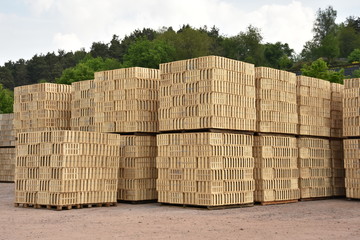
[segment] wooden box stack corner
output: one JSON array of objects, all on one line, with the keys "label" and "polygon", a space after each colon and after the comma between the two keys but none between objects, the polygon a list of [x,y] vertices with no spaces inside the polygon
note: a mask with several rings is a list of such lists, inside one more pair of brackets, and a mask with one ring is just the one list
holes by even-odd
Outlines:
[{"label": "wooden box stack corner", "polygon": [[71,120],[70,124],[71,126],[71,130],[78,131],[86,131],[95,132],[95,101],[94,103],[95,97],[95,80],[87,80],[85,81],[81,81],[72,83],[71,94]]},{"label": "wooden box stack corner", "polygon": [[279,70],[265,67],[255,67],[256,91],[257,122],[257,132],[267,133],[298,134],[298,118],[297,99],[296,76],[294,73]]},{"label": "wooden box stack corner", "polygon": [[298,152],[296,136],[260,135],[262,136],[255,136],[255,140],[253,152],[255,160],[255,167],[254,171],[255,183],[255,202],[259,202],[264,204],[268,203],[295,202],[300,198],[300,192],[298,183],[299,179],[299,170],[297,164]]},{"label": "wooden box stack corner", "polygon": [[117,201],[117,190],[120,149],[120,139],[118,135],[77,131],[43,131],[22,133],[18,134],[18,145],[16,149],[15,206],[32,206],[36,208],[44,206],[48,208],[55,207],[59,210],[65,207],[69,209],[73,207],[81,207],[85,205],[114,205]]}]

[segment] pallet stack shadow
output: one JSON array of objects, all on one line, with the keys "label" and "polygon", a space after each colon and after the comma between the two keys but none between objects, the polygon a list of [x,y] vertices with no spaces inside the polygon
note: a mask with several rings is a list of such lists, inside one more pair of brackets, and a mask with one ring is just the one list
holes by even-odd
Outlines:
[{"label": "pallet stack shadow", "polygon": [[254,145],[255,169],[255,202],[259,202],[263,204],[268,204],[286,202],[296,202],[300,197],[300,192],[298,184],[299,176],[299,171],[297,165],[298,152],[296,135],[298,130],[298,116],[297,101],[296,74],[275,69],[260,67],[255,67],[257,107],[257,132]]},{"label": "pallet stack shadow", "polygon": [[299,182],[301,199],[309,199],[323,197],[329,197],[333,196],[332,172],[332,162],[330,145],[331,127],[331,84],[329,81],[303,76],[297,76],[297,93],[299,113],[299,136],[298,140],[299,154],[298,165],[300,173],[300,178]]},{"label": "pallet stack shadow", "polygon": [[343,103],[344,85],[336,83],[331,83],[331,90],[332,88],[331,97],[331,135],[330,144],[332,164],[332,176],[333,196],[341,197],[346,195],[345,184],[344,154],[343,140]]},{"label": "pallet stack shadow", "polygon": [[158,171],[157,188],[159,196],[158,201],[162,203],[192,205],[210,207],[233,205],[244,205],[253,204],[254,184],[253,174],[254,160],[252,153],[253,137],[256,127],[255,88],[254,65],[221,57],[209,56],[192,59],[161,64],[160,69],[161,73],[160,92],[159,126],[162,133],[158,135],[158,150],[157,165]]},{"label": "pallet stack shadow", "polygon": [[79,208],[87,205],[107,206],[116,204],[117,182],[119,163],[118,158],[120,149],[119,144],[120,140],[118,135],[75,131],[57,130],[52,131],[42,131],[22,133],[18,134],[16,178],[15,201],[15,206],[33,207],[36,208],[45,207],[50,208],[55,207],[59,210],[65,208],[70,209],[73,207]]},{"label": "pallet stack shadow", "polygon": [[360,77],[355,79],[345,79],[344,82],[343,113],[343,134],[346,139],[344,139],[344,149],[345,173],[345,177],[346,197],[352,199],[360,199],[360,131]]},{"label": "pallet stack shadow", "polygon": [[14,182],[15,178],[15,143],[15,132],[13,128],[13,122],[14,114],[0,114],[0,182]]},{"label": "pallet stack shadow", "polygon": [[157,173],[155,164],[157,155],[156,134],[159,130],[158,123],[158,107],[159,103],[158,98],[160,74],[159,70],[153,69],[135,67],[130,68],[99,72],[95,73],[95,130],[101,132],[111,132],[121,134],[121,148],[118,193],[118,200],[123,201],[145,201],[157,199],[156,184]]}]

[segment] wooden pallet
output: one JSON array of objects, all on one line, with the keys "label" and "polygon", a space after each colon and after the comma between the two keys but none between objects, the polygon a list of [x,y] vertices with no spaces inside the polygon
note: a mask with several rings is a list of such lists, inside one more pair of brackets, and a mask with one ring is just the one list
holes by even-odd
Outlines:
[{"label": "wooden pallet", "polygon": [[156,203],[157,203],[157,200],[155,199],[151,200],[136,200],[138,201],[134,200],[117,200],[118,203],[133,204],[133,205],[140,204]]},{"label": "wooden pallet", "polygon": [[64,205],[48,205],[36,204],[16,203],[13,205],[16,207],[30,208],[41,209],[43,208],[57,210],[57,211],[75,209],[87,208],[98,207],[106,207],[117,206],[117,204],[116,202],[112,202],[110,203],[102,203],[84,204]]},{"label": "wooden pallet", "polygon": [[300,201],[312,201],[327,200],[335,198],[332,196],[328,196],[330,197],[320,197],[306,198],[301,198]]},{"label": "wooden pallet", "polygon": [[263,206],[270,205],[286,204],[291,203],[296,203],[299,201],[296,199],[292,200],[286,200],[278,201],[274,201],[260,202],[259,204]]},{"label": "wooden pallet", "polygon": [[183,133],[201,133],[205,132],[216,133],[221,133],[240,134],[253,135],[256,133],[251,131],[235,130],[224,129],[210,128],[205,128],[203,129],[196,129],[180,130],[164,131],[160,131],[160,134],[164,134]]},{"label": "wooden pallet", "polygon": [[194,205],[184,204],[175,204],[165,203],[161,203],[161,205],[168,206],[180,207],[187,208],[195,208],[213,210],[218,210],[225,209],[238,208],[253,207],[254,205],[254,203],[238,204],[227,205],[211,206]]}]

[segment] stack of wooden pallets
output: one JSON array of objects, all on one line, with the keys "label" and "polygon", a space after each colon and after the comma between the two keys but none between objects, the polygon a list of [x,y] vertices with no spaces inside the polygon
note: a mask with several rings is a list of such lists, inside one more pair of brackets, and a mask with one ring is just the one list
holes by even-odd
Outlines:
[{"label": "stack of wooden pallets", "polygon": [[246,131],[255,131],[256,126],[255,90],[254,65],[221,57],[211,56],[160,64],[161,73],[160,102],[159,114],[160,131],[169,131],[211,128],[241,130]]},{"label": "stack of wooden pallets", "polygon": [[132,202],[141,202],[158,199],[155,185],[157,174],[155,166],[155,161],[157,152],[156,139],[156,134],[158,131],[158,107],[159,103],[158,98],[160,76],[159,70],[135,67],[133,68],[119,69],[95,73],[95,119],[96,131],[105,132],[111,132],[121,134],[122,142],[119,175],[118,196],[118,200]]},{"label": "stack of wooden pallets", "polygon": [[345,79],[344,82],[343,112],[343,136],[348,138],[344,140],[344,153],[345,171],[346,176],[345,181],[346,193],[346,197],[354,199],[360,199],[360,131],[360,78],[354,79]]},{"label": "stack of wooden pallets", "polygon": [[296,202],[300,197],[300,192],[298,184],[299,172],[297,164],[298,156],[297,140],[295,136],[263,135],[255,136],[254,152],[255,162],[255,177],[256,183],[255,202],[260,202],[263,204],[267,204],[291,202]]},{"label": "stack of wooden pallets", "polygon": [[330,144],[330,140],[325,138],[300,137],[298,140],[299,154],[300,183],[301,197],[303,199],[315,198],[322,197],[329,197],[333,195],[332,180],[332,164]]},{"label": "stack of wooden pallets", "polygon": [[[332,106],[331,101],[333,96],[337,101],[336,94],[338,88],[334,85],[334,94],[332,94],[332,87],[329,81],[303,76],[297,76],[297,92],[299,120],[299,137],[298,141],[299,153],[298,165],[300,173],[300,178],[299,183],[301,194],[301,199],[310,199],[324,197],[329,197],[333,196],[332,166],[332,159],[330,145],[331,132],[339,134],[339,129],[332,131],[331,128],[332,119],[331,112]],[[336,104],[334,103],[334,110]]]},{"label": "stack of wooden pallets", "polygon": [[119,200],[132,201],[144,201],[157,199],[156,182],[157,175],[156,164],[157,149],[156,140],[156,135],[146,135],[142,136],[132,135],[121,135],[121,145],[119,178],[118,197]]},{"label": "stack of wooden pallets", "polygon": [[14,114],[0,114],[0,182],[14,182],[15,168],[15,143],[16,145],[15,136],[15,132],[13,126],[13,120]]},{"label": "stack of wooden pallets", "polygon": [[299,135],[314,136],[326,137],[330,137],[331,115],[331,84],[329,81],[303,76],[297,76],[298,99],[299,117]]},{"label": "stack of wooden pallets", "polygon": [[255,164],[255,182],[256,180],[255,202],[259,202],[262,204],[273,204],[289,202],[295,202],[299,199],[300,195],[298,183],[299,173],[297,162],[298,152],[296,135],[298,131],[298,114],[297,101],[296,74],[275,69],[263,67],[255,67],[256,85],[257,131],[255,138],[254,150]]},{"label": "stack of wooden pallets", "polygon": [[256,67],[255,70],[256,81],[257,121],[257,132],[266,133],[275,133],[296,135],[298,132],[298,120],[297,99],[296,78],[296,74],[275,69],[263,67]]},{"label": "stack of wooden pallets", "polygon": [[207,207],[228,205],[245,204],[249,204],[253,203],[254,182],[253,175],[254,160],[252,155],[253,135],[222,133],[200,132],[202,133],[188,133],[162,134],[158,135],[158,145],[159,151],[157,161],[158,174],[157,187],[159,197],[158,201],[164,203],[192,205],[207,206]]},{"label": "stack of wooden pallets", "polygon": [[117,184],[119,164],[120,146],[120,139],[118,135],[75,131],[60,131],[30,132],[18,134],[18,142],[16,160],[16,180],[15,205],[27,207],[30,206],[37,208],[44,207],[50,208],[54,207],[59,210],[64,208],[81,207],[90,205],[107,206],[116,204]]},{"label": "stack of wooden pallets", "polygon": [[70,130],[71,108],[71,86],[62,84],[44,83],[37,84],[18,87],[14,88],[14,127],[17,132],[37,131],[60,130]]},{"label": "stack of wooden pallets", "polygon": [[154,133],[158,132],[158,120],[157,116],[158,108],[158,89],[160,77],[159,70],[153,69],[135,67],[133,68],[120,69],[95,73],[95,120],[96,130],[100,132],[109,132],[124,133],[141,132]]},{"label": "stack of wooden pallets", "polygon": [[254,161],[252,153],[253,139],[253,133],[256,129],[255,86],[254,65],[221,57],[210,56],[162,64],[160,66],[161,75],[160,92],[159,126],[161,133],[157,138],[159,150],[157,159],[158,177],[157,183],[158,201],[162,203],[192,205],[210,207],[236,205],[247,205],[253,203],[254,182],[253,173]]},{"label": "stack of wooden pallets", "polygon": [[15,139],[16,135],[14,129],[13,122],[14,114],[0,114],[0,147],[15,147],[16,143]]},{"label": "stack of wooden pallets", "polygon": [[94,103],[95,97],[95,80],[87,80],[85,81],[76,82],[72,83],[71,92],[71,130],[80,131],[95,131],[95,101]]}]

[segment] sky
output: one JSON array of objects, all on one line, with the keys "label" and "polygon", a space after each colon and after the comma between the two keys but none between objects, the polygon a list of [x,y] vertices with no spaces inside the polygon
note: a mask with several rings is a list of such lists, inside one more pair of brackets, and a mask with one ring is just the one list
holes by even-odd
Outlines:
[{"label": "sky", "polygon": [[16,61],[21,58],[27,60],[36,54],[45,54],[49,52],[56,52],[60,49],[67,51],[75,51],[83,48],[89,50],[93,42],[101,42],[108,43],[114,34],[122,38],[135,30],[147,27],[157,30],[165,26],[172,26],[176,31],[184,24],[189,24],[194,27],[216,26],[224,36],[234,36],[247,28],[250,24],[261,29],[264,43],[269,42],[274,43],[278,41],[289,44],[296,52],[300,52],[305,42],[311,39],[313,35],[312,30],[317,10],[327,8],[330,4],[337,12],[337,23],[343,22],[349,16],[360,16],[360,0],[345,0],[341,1],[329,0],[252,0],[113,0],[0,0],[0,66],[9,60]]}]

